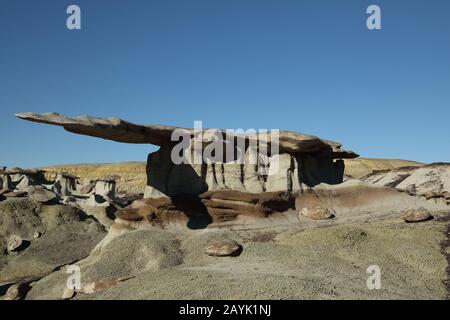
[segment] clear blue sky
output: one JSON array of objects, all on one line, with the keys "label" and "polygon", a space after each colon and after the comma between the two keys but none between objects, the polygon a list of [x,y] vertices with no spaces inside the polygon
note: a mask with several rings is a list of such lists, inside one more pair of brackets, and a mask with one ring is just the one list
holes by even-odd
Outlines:
[{"label": "clear blue sky", "polygon": [[[53,164],[144,160],[154,146],[121,144],[67,133],[61,128],[25,122],[12,117],[15,112],[57,112],[68,115],[116,116],[139,123],[154,123],[191,127],[194,120],[202,120],[207,127],[234,128],[275,128],[299,131],[338,141],[366,157],[402,158],[428,162],[450,160],[450,0],[415,1],[347,0],[343,1],[299,0],[161,0],[157,1],[93,0],[42,0],[36,1],[0,0],[0,165],[33,167]],[[369,31],[366,27],[366,7],[375,3],[382,8],[382,31]],[[66,7],[77,3],[82,9],[82,31],[69,31],[66,27]]]}]

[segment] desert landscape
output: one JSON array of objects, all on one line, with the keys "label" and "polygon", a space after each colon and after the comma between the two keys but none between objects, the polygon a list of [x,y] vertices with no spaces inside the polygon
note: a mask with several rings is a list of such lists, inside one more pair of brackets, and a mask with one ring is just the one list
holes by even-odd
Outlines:
[{"label": "desert landscape", "polygon": [[[259,149],[252,150],[248,143],[255,137],[235,135],[247,142],[241,152],[257,162],[239,164],[235,162],[190,164],[172,164],[170,154],[174,146],[169,137],[176,127],[155,125],[145,126],[114,118],[68,117],[53,113],[41,114],[23,113],[16,116],[24,120],[60,126],[69,132],[127,143],[146,143],[159,146],[159,150],[150,154],[146,162],[58,165],[34,169],[0,167],[0,295],[2,300],[120,299],[450,299],[450,163],[425,164],[413,161],[364,158],[336,142],[291,131],[280,131],[279,153],[263,157]],[[370,266],[377,266],[381,271],[381,288],[369,288]],[[67,286],[73,265],[80,269],[80,286]],[[271,174],[261,174],[261,169],[273,167],[276,162],[277,170]],[[212,145],[205,130],[201,132],[204,146]],[[196,139],[196,132],[185,129],[192,139]]]}]

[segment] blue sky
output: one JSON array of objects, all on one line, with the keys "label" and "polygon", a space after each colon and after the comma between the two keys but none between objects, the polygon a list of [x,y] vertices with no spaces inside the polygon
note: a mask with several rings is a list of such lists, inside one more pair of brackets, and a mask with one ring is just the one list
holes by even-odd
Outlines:
[{"label": "blue sky", "polygon": [[[153,123],[191,127],[194,120],[202,120],[206,127],[235,128],[275,128],[299,131],[338,141],[366,157],[402,158],[426,162],[443,161],[450,162],[450,1],[310,0],[161,0],[155,1],[119,0],[42,0],[38,1],[0,0],[0,165],[30,167],[69,163],[113,162],[146,159],[147,153],[156,149],[152,146],[123,144],[67,133],[61,128],[31,123],[13,118],[16,112],[57,112],[68,115],[116,116],[139,123]],[[71,4],[80,5],[82,13],[82,31],[69,31],[66,27],[66,7]],[[382,12],[382,30],[371,31],[366,28],[366,8],[371,4],[380,5]]]}]

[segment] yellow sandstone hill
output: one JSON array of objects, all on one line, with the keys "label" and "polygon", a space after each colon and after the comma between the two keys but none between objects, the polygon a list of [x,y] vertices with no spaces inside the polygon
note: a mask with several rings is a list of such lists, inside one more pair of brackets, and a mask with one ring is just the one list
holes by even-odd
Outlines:
[{"label": "yellow sandstone hill", "polygon": [[94,179],[110,177],[116,178],[117,186],[117,191],[120,193],[126,193],[135,194],[144,192],[146,183],[146,166],[145,162],[126,162],[122,163],[96,164],[77,164],[52,166],[43,168],[46,172],[46,178],[53,180],[58,172],[65,172],[76,176],[82,179]]},{"label": "yellow sandstone hill", "polygon": [[[110,177],[117,177],[117,191],[123,193],[143,193],[146,185],[146,166],[145,162],[125,162],[123,163],[97,164],[80,164],[52,166],[43,168],[46,172],[47,179],[54,179],[57,172],[64,172],[69,173],[83,179],[92,179]],[[405,160],[376,159],[374,158],[357,158],[355,159],[346,159],[345,162],[346,167],[345,174],[355,178],[360,178],[374,171],[381,170],[391,169],[408,166],[421,166],[425,164],[417,162]]]},{"label": "yellow sandstone hill", "polygon": [[401,167],[420,167],[426,164],[413,161],[406,160],[390,159],[366,158],[356,158],[354,159],[345,159],[345,174],[354,178],[359,178],[363,177],[372,172],[380,170],[386,170],[395,169]]}]

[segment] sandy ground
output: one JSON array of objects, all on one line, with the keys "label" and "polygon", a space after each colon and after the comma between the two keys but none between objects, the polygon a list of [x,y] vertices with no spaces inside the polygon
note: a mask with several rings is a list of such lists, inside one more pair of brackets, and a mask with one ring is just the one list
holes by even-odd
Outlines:
[{"label": "sandy ground", "polygon": [[[426,222],[407,224],[396,214],[384,214],[365,216],[338,217],[329,221],[310,221],[302,217],[297,223],[284,226],[234,230],[210,228],[196,231],[170,232],[155,229],[135,231],[120,236],[114,240],[101,252],[79,262],[83,283],[109,277],[135,276],[115,287],[91,294],[78,294],[74,299],[449,299],[446,284],[450,272],[448,263],[450,231],[450,217],[448,212],[435,213],[435,219]],[[63,270],[55,272],[36,283],[28,294],[27,299],[57,299],[61,297],[68,276]],[[243,244],[243,251],[239,257],[210,257],[203,253],[204,246],[211,241],[219,238],[231,238]],[[372,265],[378,265],[381,270],[381,290],[368,290],[366,283],[368,277],[367,268]]]}]

